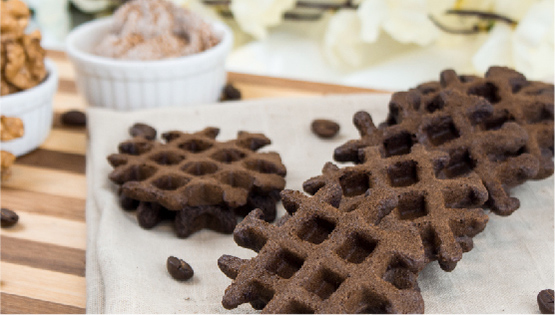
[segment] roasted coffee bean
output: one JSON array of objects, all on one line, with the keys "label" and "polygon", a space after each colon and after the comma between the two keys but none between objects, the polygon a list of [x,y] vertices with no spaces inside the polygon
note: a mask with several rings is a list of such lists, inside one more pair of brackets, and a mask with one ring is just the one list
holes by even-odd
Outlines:
[{"label": "roasted coffee bean", "polygon": [[224,88],[221,97],[222,101],[233,100],[240,100],[242,97],[241,92],[231,84],[228,83]]},{"label": "roasted coffee bean", "polygon": [[157,132],[154,128],[146,124],[142,123],[135,123],[129,130],[130,135],[134,137],[138,136],[142,136],[150,140],[154,140],[156,137]]},{"label": "roasted coffee bean", "polygon": [[542,314],[554,314],[554,290],[550,289],[546,289],[541,291],[540,291],[537,297],[537,302],[540,310]]},{"label": "roasted coffee bean", "polygon": [[333,121],[325,119],[317,119],[312,122],[311,127],[312,131],[318,136],[322,138],[330,138],[334,136],[338,133],[340,129],[340,125],[337,123]]},{"label": "roasted coffee bean", "polygon": [[5,208],[1,208],[1,213],[0,217],[1,221],[1,227],[10,227],[14,225],[18,222],[19,216],[13,211],[9,209]]},{"label": "roasted coffee bean", "polygon": [[170,274],[174,279],[182,281],[187,280],[193,277],[194,273],[193,269],[191,267],[188,263],[181,259],[177,258],[173,256],[169,256],[167,260],[167,269]]},{"label": "roasted coffee bean", "polygon": [[61,120],[62,124],[66,125],[71,126],[83,127],[86,126],[86,115],[84,112],[76,110],[71,110],[66,112],[61,115]]}]

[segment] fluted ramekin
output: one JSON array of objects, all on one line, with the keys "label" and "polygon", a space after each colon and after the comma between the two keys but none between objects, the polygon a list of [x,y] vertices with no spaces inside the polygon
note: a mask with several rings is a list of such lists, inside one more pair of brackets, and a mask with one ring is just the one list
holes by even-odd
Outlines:
[{"label": "fluted ramekin", "polygon": [[188,106],[214,102],[218,100],[226,80],[225,60],[231,49],[233,40],[232,32],[225,24],[218,22],[213,23],[214,30],[221,36],[221,41],[213,47],[202,52],[187,56],[149,61],[132,61],[103,57],[93,54],[93,48],[108,34],[112,21],[111,17],[90,22],[76,28],[68,36],[66,42],[67,52],[75,68],[78,88],[91,106],[102,107],[125,111],[148,108],[172,106]]},{"label": "fluted ramekin", "polygon": [[58,86],[58,75],[57,70],[53,62],[46,58],[45,64],[48,75],[44,81],[32,88],[12,94],[7,95],[0,97],[1,109],[2,115],[9,117],[18,117],[23,121],[24,127],[24,136],[20,138],[0,143],[1,149],[10,152],[16,156],[21,156],[37,148],[45,141],[49,134],[52,127],[53,113],[53,98]]}]

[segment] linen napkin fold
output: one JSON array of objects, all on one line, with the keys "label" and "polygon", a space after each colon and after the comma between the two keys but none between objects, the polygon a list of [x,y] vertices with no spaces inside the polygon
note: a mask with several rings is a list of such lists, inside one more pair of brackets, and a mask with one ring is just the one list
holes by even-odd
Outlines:
[{"label": "linen napkin fold", "polygon": [[[256,313],[248,304],[230,311],[221,307],[221,299],[226,288],[231,282],[217,267],[217,260],[223,253],[245,258],[254,257],[254,252],[237,246],[231,236],[207,230],[200,231],[185,239],[177,239],[170,223],[164,223],[151,230],[144,230],[138,226],[134,213],[121,210],[117,201],[116,186],[107,179],[112,169],[105,157],[117,151],[118,144],[129,137],[128,128],[138,121],[152,125],[160,133],[174,129],[193,132],[209,126],[219,127],[221,131],[218,140],[235,139],[237,131],[262,132],[273,141],[260,152],[278,151],[288,171],[286,188],[301,190],[303,181],[320,173],[325,162],[332,160],[333,149],[350,139],[358,138],[358,133],[352,123],[352,114],[361,109],[369,111],[376,123],[385,120],[389,95],[344,95],[287,99],[265,99],[183,108],[164,108],[125,113],[96,108],[88,109],[88,121],[90,138],[87,155],[87,173],[88,193],[86,207],[87,231],[87,313]],[[493,214],[484,232],[474,238],[475,248],[466,254],[452,273],[443,272],[435,262],[427,266],[418,278],[426,306],[426,313],[537,313],[536,295],[540,290],[553,287],[553,231],[553,177],[541,181],[529,182],[512,190],[521,201],[521,208],[509,217],[499,217]],[[168,256],[176,256],[188,262],[196,272],[190,281],[180,282],[173,280],[167,272],[165,264]],[[317,118],[333,119],[341,125],[340,134],[330,141],[317,138],[310,130],[311,121]],[[283,206],[278,206],[278,217],[285,213]]]}]

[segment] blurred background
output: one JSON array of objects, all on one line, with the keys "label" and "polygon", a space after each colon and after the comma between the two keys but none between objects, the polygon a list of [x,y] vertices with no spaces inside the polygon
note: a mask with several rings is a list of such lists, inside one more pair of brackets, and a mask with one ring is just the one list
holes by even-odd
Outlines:
[{"label": "blurred background", "polygon": [[[554,70],[554,0],[172,0],[177,4],[198,12],[208,19],[222,20],[232,27],[235,37],[234,48],[226,63],[227,70],[254,74],[388,90],[403,90],[429,80],[437,80],[438,73],[445,68],[452,68],[461,73],[482,75],[490,65],[505,65],[524,73],[528,78],[553,82]],[[43,35],[43,46],[48,49],[63,50],[65,37],[71,29],[87,21],[112,14],[125,0],[25,0],[34,14],[30,29],[40,29]]]}]

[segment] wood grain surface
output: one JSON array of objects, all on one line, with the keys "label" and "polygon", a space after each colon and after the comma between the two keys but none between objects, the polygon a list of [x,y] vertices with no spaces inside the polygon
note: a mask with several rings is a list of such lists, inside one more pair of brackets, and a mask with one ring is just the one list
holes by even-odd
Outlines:
[{"label": "wood grain surface", "polygon": [[[70,109],[85,110],[88,105],[78,92],[74,80],[74,69],[63,52],[48,51],[48,56],[56,63],[59,73],[59,87],[54,99],[54,124],[48,138],[37,150],[18,158],[12,170],[12,177],[1,185],[1,206],[16,211],[20,217],[18,224],[10,228],[2,228],[0,234],[1,250],[0,275],[1,313],[84,313],[86,304],[85,256],[86,248],[85,202],[86,196],[85,157],[87,142],[86,128],[67,127],[60,123],[60,114]],[[380,92],[373,90],[302,81],[234,73],[229,73],[228,80],[241,90],[244,98],[303,96],[344,93]]]}]

